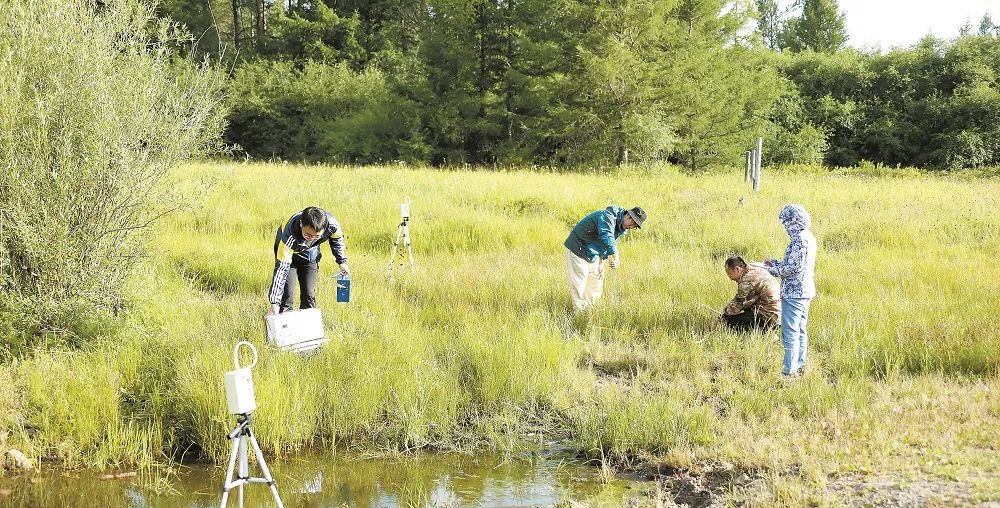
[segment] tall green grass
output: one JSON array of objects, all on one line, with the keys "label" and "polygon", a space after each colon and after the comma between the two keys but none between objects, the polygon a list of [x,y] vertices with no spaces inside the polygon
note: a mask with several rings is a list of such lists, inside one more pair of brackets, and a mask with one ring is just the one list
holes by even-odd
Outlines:
[{"label": "tall green grass", "polygon": [[[122,322],[82,351],[41,351],[0,368],[12,384],[0,389],[12,444],[80,466],[225,458],[229,446],[221,437],[234,424],[226,414],[221,375],[231,368],[231,349],[237,340],[252,340],[263,353],[254,374],[257,395],[256,432],[269,452],[290,452],[305,446],[343,446],[365,450],[460,449],[513,450],[540,435],[562,436],[581,452],[609,462],[696,468],[713,464],[773,472],[773,482],[744,495],[759,502],[822,501],[826,476],[851,471],[938,469],[914,459],[932,453],[954,458],[959,476],[975,468],[996,475],[997,464],[982,461],[978,450],[996,445],[1000,412],[995,396],[1000,355],[996,322],[1000,217],[995,212],[999,195],[995,180],[865,176],[801,172],[768,174],[760,194],[752,195],[738,174],[687,175],[670,171],[602,176],[515,172],[440,171],[397,167],[317,167],[245,164],[205,164],[184,166],[173,178],[177,190],[205,196],[202,203],[167,217],[150,231],[148,257],[128,282],[129,305]],[[741,336],[710,328],[713,308],[720,308],[736,288],[720,269],[726,256],[739,253],[751,259],[781,255],[788,240],[775,215],[787,201],[809,208],[821,246],[816,276],[820,295],[811,309],[811,372],[795,384],[780,382],[781,346],[776,336]],[[293,212],[313,203],[331,210],[344,225],[353,277],[352,303],[335,304],[335,264],[325,245],[318,297],[331,343],[310,357],[284,353],[264,345],[263,318],[273,262],[273,231]],[[602,304],[582,315],[571,314],[561,242],[576,219],[610,203],[644,206],[650,221],[621,242],[622,268],[610,274]],[[386,274],[401,202],[411,200],[416,273]]]}]

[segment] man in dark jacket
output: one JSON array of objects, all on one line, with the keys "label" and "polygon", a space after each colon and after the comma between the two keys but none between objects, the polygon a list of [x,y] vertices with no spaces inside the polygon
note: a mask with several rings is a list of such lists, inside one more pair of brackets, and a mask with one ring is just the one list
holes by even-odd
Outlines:
[{"label": "man in dark jacket", "polygon": [[597,301],[603,292],[603,276],[604,260],[610,258],[609,264],[612,269],[617,269],[621,263],[616,241],[630,229],[640,228],[648,215],[638,206],[629,210],[613,205],[604,209],[593,212],[584,217],[571,231],[565,242],[567,265],[571,298],[574,306],[578,310],[583,310]]},{"label": "man in dark jacket", "polygon": [[311,206],[292,216],[283,227],[278,229],[274,243],[275,265],[272,283],[269,290],[269,315],[291,310],[297,281],[300,286],[300,309],[314,308],[316,304],[316,284],[321,256],[320,247],[324,241],[328,241],[341,272],[346,276],[350,274],[345,253],[345,244],[343,231],[339,223],[329,212],[317,207]]}]

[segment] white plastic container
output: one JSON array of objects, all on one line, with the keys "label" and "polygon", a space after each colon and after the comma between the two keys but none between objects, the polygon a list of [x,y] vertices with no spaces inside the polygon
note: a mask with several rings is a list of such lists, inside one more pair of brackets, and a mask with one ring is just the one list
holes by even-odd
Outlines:
[{"label": "white plastic container", "polygon": [[248,414],[256,409],[255,396],[250,368],[242,368],[224,373],[224,380],[228,406],[230,414]]},{"label": "white plastic container", "polygon": [[306,351],[317,348],[326,342],[321,312],[318,308],[313,308],[265,316],[268,342],[284,350],[299,351]]},{"label": "white plastic container", "polygon": [[[257,350],[252,344],[246,341],[240,341],[234,346],[233,357],[234,370],[224,373],[224,383],[229,411],[230,414],[248,414],[256,409],[256,403],[251,373],[251,369],[256,365],[258,358]],[[245,367],[241,366],[239,356],[239,350],[242,345],[249,348],[253,355],[253,359],[250,365]]]}]

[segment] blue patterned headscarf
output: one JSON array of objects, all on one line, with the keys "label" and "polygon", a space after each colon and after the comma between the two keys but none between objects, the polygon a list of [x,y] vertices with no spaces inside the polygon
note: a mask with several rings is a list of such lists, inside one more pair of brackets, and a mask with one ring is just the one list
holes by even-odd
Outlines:
[{"label": "blue patterned headscarf", "polygon": [[796,204],[788,204],[780,212],[778,216],[779,220],[790,234],[800,232],[809,229],[811,225],[811,217],[803,206]]}]

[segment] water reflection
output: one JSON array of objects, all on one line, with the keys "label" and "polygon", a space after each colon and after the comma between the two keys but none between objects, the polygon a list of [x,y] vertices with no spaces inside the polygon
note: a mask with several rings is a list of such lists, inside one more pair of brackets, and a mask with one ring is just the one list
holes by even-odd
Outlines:
[{"label": "water reflection", "polygon": [[[494,457],[454,455],[410,455],[400,459],[366,459],[325,455],[311,455],[269,462],[286,507],[296,507],[495,506],[549,506],[570,500],[595,505],[620,506],[647,487],[621,478],[603,485],[598,479],[596,469],[564,457],[549,456],[530,461],[502,461]],[[123,480],[101,481],[97,472],[47,473],[31,478],[0,478],[0,489],[11,490],[10,494],[0,498],[0,505],[19,507],[63,507],[68,506],[197,508],[218,506],[224,474],[222,467],[187,467],[166,479],[140,477]],[[245,507],[273,506],[268,490],[261,485],[246,486]],[[230,506],[236,506],[236,491],[230,497]],[[251,473],[259,471],[251,464]]]}]

